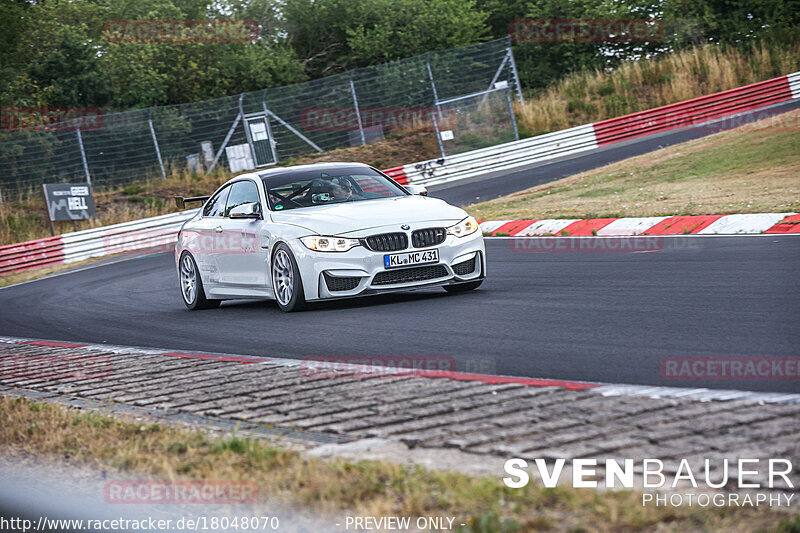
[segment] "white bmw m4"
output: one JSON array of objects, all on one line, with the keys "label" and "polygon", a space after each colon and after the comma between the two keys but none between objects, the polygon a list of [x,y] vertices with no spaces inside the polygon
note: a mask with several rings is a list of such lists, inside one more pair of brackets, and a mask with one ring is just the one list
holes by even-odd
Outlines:
[{"label": "white bmw m4", "polygon": [[189,309],[216,307],[224,299],[270,298],[276,301],[281,310],[288,312],[300,309],[306,302],[344,298],[440,285],[449,292],[472,290],[481,285],[486,269],[485,249],[478,222],[461,209],[427,196],[424,187],[400,185],[375,168],[359,163],[320,163],[248,173],[232,178],[209,197],[176,198],[180,206],[189,201],[204,201],[203,208],[180,229],[175,251],[182,298]]}]

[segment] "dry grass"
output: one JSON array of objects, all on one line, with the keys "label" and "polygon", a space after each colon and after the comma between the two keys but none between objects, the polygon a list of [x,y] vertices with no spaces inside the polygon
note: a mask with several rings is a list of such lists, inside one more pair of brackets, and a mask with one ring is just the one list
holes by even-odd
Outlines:
[{"label": "dry grass", "polygon": [[610,71],[581,72],[571,75],[556,83],[535,98],[529,98],[524,105],[517,105],[516,112],[520,128],[526,135],[536,135],[661,106],[761,81],[800,70],[800,42],[790,46],[779,47],[761,43],[746,53],[738,49],[709,45],[667,55],[654,60],[629,61]]},{"label": "dry grass", "polygon": [[438,472],[375,461],[320,460],[254,440],[214,437],[209,434],[71,410],[59,406],[0,397],[0,443],[6,452],[58,460],[135,475],[139,479],[183,479],[253,481],[259,484],[259,496],[329,513],[346,510],[355,515],[454,516],[472,523],[487,519],[490,529],[471,527],[465,531],[500,531],[502,521],[507,525],[501,531],[669,531],[751,531],[789,524],[797,516],[782,510],[715,510],[687,507],[670,509],[641,506],[641,495],[635,492],[603,492],[565,488],[543,489],[530,485],[524,489],[509,489],[497,478],[474,478],[455,472]]},{"label": "dry grass", "polygon": [[[177,171],[170,172],[167,182],[159,177],[124,187],[95,191],[94,197],[97,208],[97,218],[79,222],[76,229],[81,230],[165,214],[177,211],[172,196],[179,195],[189,196],[209,194],[234,175],[222,169],[207,175],[194,175]],[[363,146],[311,154],[281,162],[282,165],[310,163],[326,161],[358,161],[383,169],[399,166],[409,162],[440,157],[434,134],[428,130],[389,135],[386,139]],[[21,242],[50,236],[48,217],[41,191],[37,190],[15,200],[6,199],[4,204],[0,204],[0,245]],[[74,227],[71,223],[56,223],[56,233],[72,232]]]},{"label": "dry grass", "polygon": [[493,200],[470,206],[466,209],[480,220],[564,218],[583,218],[774,212],[800,212],[800,111],[793,111],[771,119],[767,119],[732,130],[659,150]]}]

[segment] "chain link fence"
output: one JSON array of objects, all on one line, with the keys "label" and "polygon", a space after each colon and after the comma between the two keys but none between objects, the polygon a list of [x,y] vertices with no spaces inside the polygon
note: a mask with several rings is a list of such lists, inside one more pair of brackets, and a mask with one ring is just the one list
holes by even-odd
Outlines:
[{"label": "chain link fence", "polygon": [[[515,118],[513,113],[511,89],[501,84],[501,87],[479,94],[455,98],[439,104],[439,112],[434,114],[434,123],[439,139],[439,146],[443,158],[457,154],[519,139]],[[435,120],[437,116],[442,116],[442,121]]]},{"label": "chain link fence", "polygon": [[511,98],[522,99],[509,37],[454,49],[432,52],[395,62],[359,69],[307,82],[200,102],[100,115],[96,121],[52,124],[34,129],[4,130],[0,135],[0,186],[6,198],[40,191],[42,183],[87,182],[100,188],[166,177],[176,169],[204,173],[223,167],[235,172],[268,166],[306,153],[369,143],[397,130],[429,130],[439,141],[443,156],[516,139],[516,127],[511,109]]}]

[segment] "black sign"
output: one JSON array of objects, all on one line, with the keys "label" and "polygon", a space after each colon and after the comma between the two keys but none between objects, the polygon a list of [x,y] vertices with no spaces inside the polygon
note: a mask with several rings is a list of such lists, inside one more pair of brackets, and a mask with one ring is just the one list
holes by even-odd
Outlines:
[{"label": "black sign", "polygon": [[97,215],[90,185],[86,184],[43,184],[50,220],[54,221],[80,220],[93,218]]}]

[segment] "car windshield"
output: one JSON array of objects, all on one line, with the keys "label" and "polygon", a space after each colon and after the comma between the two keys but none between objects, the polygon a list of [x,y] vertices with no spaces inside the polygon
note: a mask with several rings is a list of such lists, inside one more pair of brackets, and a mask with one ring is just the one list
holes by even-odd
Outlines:
[{"label": "car windshield", "polygon": [[406,196],[408,193],[396,184],[375,170],[365,167],[340,167],[315,170],[305,170],[274,175],[267,175],[262,178],[264,183],[271,209],[277,211],[367,200],[381,199],[389,197]]}]

